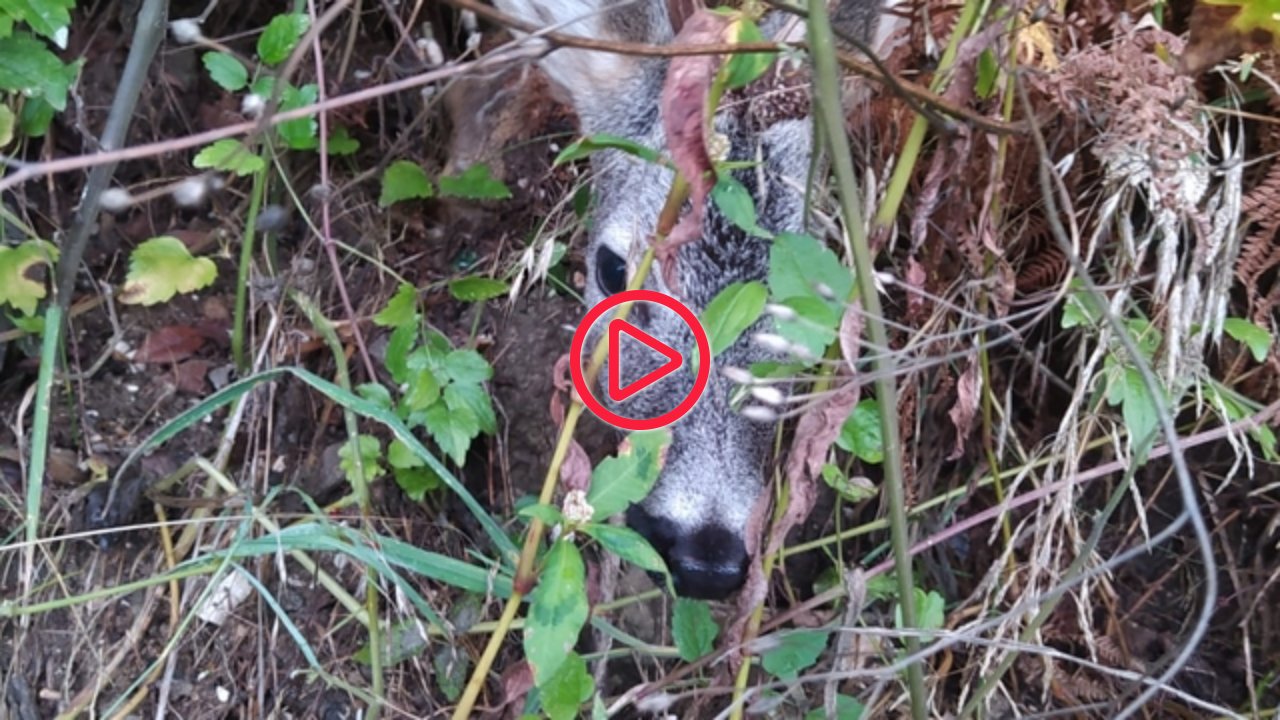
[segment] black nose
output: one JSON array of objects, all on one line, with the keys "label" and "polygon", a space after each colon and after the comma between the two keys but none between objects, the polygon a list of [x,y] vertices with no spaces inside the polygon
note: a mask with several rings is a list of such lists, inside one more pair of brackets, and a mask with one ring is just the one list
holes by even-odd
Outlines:
[{"label": "black nose", "polygon": [[741,588],[745,580],[748,560],[745,546],[741,538],[723,526],[716,524],[705,525],[689,531],[679,528],[662,518],[651,515],[638,506],[632,506],[627,513],[628,524],[647,539],[663,557],[671,573],[677,595],[685,597],[716,600],[723,599]]}]

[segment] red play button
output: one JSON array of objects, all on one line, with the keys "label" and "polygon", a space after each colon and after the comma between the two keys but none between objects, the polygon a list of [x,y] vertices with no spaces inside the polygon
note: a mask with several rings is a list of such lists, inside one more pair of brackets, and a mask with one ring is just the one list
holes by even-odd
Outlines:
[{"label": "red play button", "polygon": [[[611,399],[616,402],[624,401],[680,368],[683,363],[683,357],[679,352],[624,320],[614,319],[608,325],[609,364],[608,381],[608,392]],[[621,334],[638,340],[651,350],[663,356],[666,360],[664,364],[624,387],[620,385],[621,369]]]},{"label": "red play button", "polygon": [[[579,399],[599,418],[621,429],[632,431],[652,430],[671,424],[690,411],[708,385],[712,363],[712,355],[708,336],[694,312],[670,295],[651,290],[637,289],[616,293],[590,308],[575,332],[570,349],[570,374]],[[586,347],[587,335],[593,324],[607,313],[624,304],[637,302],[655,304],[675,313],[691,331],[699,360],[691,388],[671,409],[661,410],[655,417],[633,417],[622,415],[609,408],[602,399],[596,396],[586,378],[586,366],[590,353]],[[605,400],[620,404],[682,367],[685,361],[680,352],[624,320],[612,317],[608,323],[605,341],[608,346],[609,374]],[[622,342],[625,334],[629,342],[639,342],[665,360],[660,366],[625,386],[621,385]],[[631,348],[633,362],[638,348]]]}]

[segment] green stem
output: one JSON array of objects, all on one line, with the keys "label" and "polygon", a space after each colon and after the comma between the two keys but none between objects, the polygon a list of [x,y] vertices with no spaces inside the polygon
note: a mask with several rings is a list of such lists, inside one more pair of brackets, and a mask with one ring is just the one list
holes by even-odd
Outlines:
[{"label": "green stem", "polygon": [[[927,132],[928,122],[924,116],[917,114],[904,145],[886,190],[884,200],[875,218],[875,228],[888,229],[896,219],[906,192],[907,185],[914,171]],[[948,72],[955,60],[961,40],[968,35],[978,16],[981,0],[968,0],[953,31],[930,86],[932,92],[939,93],[946,87]]]},{"label": "green stem", "polygon": [[[875,347],[890,348],[888,334],[874,280],[874,269],[859,203],[861,197],[854,174],[848,140],[845,134],[840,102],[841,96],[834,42],[825,0],[809,0],[808,32],[814,69],[815,103],[831,154],[845,230],[853,253],[858,290],[861,296],[870,343]],[[917,627],[912,566],[910,557],[901,442],[899,437],[894,360],[892,353],[877,353],[874,363],[875,391],[880,408],[884,453],[884,485],[888,507],[891,539],[904,629]],[[914,661],[906,668],[913,718],[923,720],[929,716],[922,664]],[[919,650],[919,638],[909,634],[905,640],[906,654],[913,655]]]},{"label": "green stem", "polygon": [[[255,227],[261,204],[265,186],[266,169],[254,173],[253,182],[237,271],[237,282],[231,343],[233,359],[238,372],[242,375],[249,371],[245,348],[245,342],[247,318],[247,297],[253,259]],[[264,144],[263,153],[267,152]]]}]

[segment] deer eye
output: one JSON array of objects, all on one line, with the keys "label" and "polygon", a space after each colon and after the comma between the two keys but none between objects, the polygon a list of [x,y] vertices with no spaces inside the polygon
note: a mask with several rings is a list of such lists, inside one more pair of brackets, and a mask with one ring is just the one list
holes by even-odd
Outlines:
[{"label": "deer eye", "polygon": [[602,244],[597,249],[595,261],[596,279],[599,286],[605,294],[611,295],[626,289],[626,263],[624,259],[606,245]]}]

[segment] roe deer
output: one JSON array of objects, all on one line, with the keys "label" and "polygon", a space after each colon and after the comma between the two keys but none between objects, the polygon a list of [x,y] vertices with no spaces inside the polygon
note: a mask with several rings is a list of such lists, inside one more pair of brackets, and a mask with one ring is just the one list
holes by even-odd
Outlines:
[{"label": "roe deer", "polygon": [[[730,405],[733,383],[716,372],[695,408],[671,426],[672,438],[661,474],[650,496],[627,511],[627,523],[647,538],[667,561],[678,595],[720,599],[739,589],[745,578],[748,559],[744,534],[750,513],[765,487],[764,471],[775,424],[746,419]],[[651,238],[673,178],[672,171],[611,149],[591,156],[596,200],[587,254],[586,300],[592,305],[624,288]],[[567,93],[586,134],[608,133],[657,149],[666,147],[658,102],[668,67],[665,59],[628,56],[566,47],[551,51],[538,61],[548,77]],[[759,225],[773,232],[802,232],[805,218],[804,190],[812,152],[812,133],[806,93],[798,111],[763,118],[744,109],[751,103],[722,103],[714,128],[729,141],[728,159],[753,163],[733,174],[753,196]],[[698,314],[728,284],[765,279],[770,241],[746,234],[708,202],[701,237],[678,248],[674,258],[674,287],[668,287],[663,272],[651,272],[644,287],[673,295]],[[595,39],[663,44],[674,38],[666,0],[494,0],[500,10],[529,23]],[[613,407],[627,417],[654,417],[672,408],[691,390],[693,373],[680,370]],[[692,334],[673,312],[646,304],[635,305],[628,321],[671,347],[684,351],[693,346]],[[879,22],[879,0],[840,0],[832,12],[833,22],[843,31],[868,42]],[[764,329],[762,319],[716,359],[717,365],[747,368],[754,362],[777,358],[749,339],[754,330]],[[623,386],[657,368],[657,359],[648,353],[625,353]],[[760,25],[767,36],[777,37],[793,17],[773,10]]]}]

